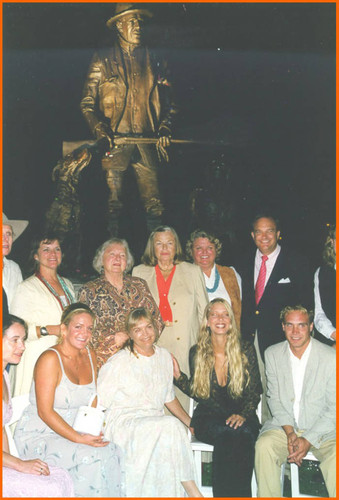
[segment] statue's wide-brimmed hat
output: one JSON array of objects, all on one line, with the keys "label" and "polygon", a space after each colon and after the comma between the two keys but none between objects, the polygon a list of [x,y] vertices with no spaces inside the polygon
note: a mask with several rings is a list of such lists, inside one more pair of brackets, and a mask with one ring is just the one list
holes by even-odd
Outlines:
[{"label": "statue's wide-brimmed hat", "polygon": [[153,17],[153,13],[146,9],[140,8],[138,4],[126,3],[117,3],[115,6],[115,11],[114,16],[109,19],[106,23],[108,28],[113,29],[115,24],[117,20],[128,14],[134,13],[138,13],[146,17]]},{"label": "statue's wide-brimmed hat", "polygon": [[8,219],[6,215],[3,212],[2,223],[4,225],[8,225],[12,227],[13,233],[13,241],[14,241],[21,235],[28,225],[30,221],[24,220],[12,220]]}]

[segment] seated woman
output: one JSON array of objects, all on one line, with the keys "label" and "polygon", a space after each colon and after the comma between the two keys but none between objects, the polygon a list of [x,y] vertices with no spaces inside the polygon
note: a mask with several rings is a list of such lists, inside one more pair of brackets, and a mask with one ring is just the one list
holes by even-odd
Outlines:
[{"label": "seated woman", "polygon": [[325,244],[323,255],[323,263],[316,271],[314,277],[314,295],[315,307],[314,326],[321,336],[316,336],[317,339],[336,348],[336,226],[330,226]]},{"label": "seated woman", "polygon": [[184,392],[199,402],[194,412],[191,423],[197,438],[214,446],[213,459],[213,497],[251,497],[251,479],[254,463],[254,448],[259,429],[259,423],[256,412],[262,390],[256,355],[253,345],[247,342],[242,342],[231,307],[224,299],[215,299],[206,307],[199,338],[198,344],[191,348],[189,359],[192,376],[190,381],[181,371],[177,361],[173,358],[175,384]]},{"label": "seated woman", "polygon": [[[109,359],[99,372],[98,383],[98,391],[103,405],[110,409],[107,418],[105,437],[119,444],[125,453],[126,467],[126,496],[131,497],[174,497],[183,496],[185,490],[188,496],[196,497],[201,495],[194,481],[194,466],[192,453],[186,430],[179,420],[183,422],[186,426],[190,426],[190,419],[174,395],[173,384],[173,369],[171,357],[167,350],[154,345],[157,336],[155,323],[151,312],[144,308],[138,308],[127,315],[126,326],[130,338],[124,349]],[[164,404],[175,416],[164,416]]]},{"label": "seated woman", "polygon": [[4,426],[11,421],[13,411],[10,393],[9,378],[6,369],[8,362],[15,365],[19,363],[25,348],[24,341],[27,335],[27,326],[23,320],[13,315],[5,315],[3,322],[3,338],[2,345],[3,367],[3,384],[2,388],[3,400],[3,427],[2,431],[3,439],[3,447],[2,458],[3,464],[2,475],[3,497],[69,497],[74,496],[74,492],[72,480],[67,471],[57,467],[49,467],[48,463],[37,458],[33,458],[29,460],[23,460],[10,454],[7,434]]},{"label": "seated woman", "polygon": [[63,310],[70,304],[74,302],[74,290],[71,282],[59,275],[58,269],[62,262],[62,252],[60,242],[56,234],[48,233],[42,233],[35,238],[32,243],[30,258],[34,269],[34,274],[18,285],[10,307],[10,312],[22,318],[27,322],[28,330],[27,348],[23,356],[22,361],[17,368],[11,367],[10,374],[14,387],[14,395],[28,394],[32,383],[34,366],[41,353],[56,343],[60,333],[60,320]]},{"label": "seated woman", "polygon": [[125,318],[131,310],[140,307],[144,307],[150,310],[155,320],[158,331],[162,331],[163,325],[160,313],[146,282],[142,279],[131,276],[127,274],[132,268],[134,260],[126,241],[122,239],[112,238],[101,245],[96,252],[93,262],[94,269],[100,274],[98,278],[84,285],[79,292],[79,300],[87,304],[96,315],[96,328],[90,345],[95,350],[99,369],[112,355],[116,353],[128,338],[125,328]]},{"label": "seated woman", "polygon": [[223,298],[231,305],[238,328],[240,327],[241,305],[241,277],[233,267],[220,266],[216,263],[221,253],[222,245],[218,238],[202,230],[198,229],[191,233],[190,237],[186,245],[186,253],[188,258],[201,268],[204,278],[208,295],[210,301],[216,298]]},{"label": "seated woman", "polygon": [[96,363],[95,355],[87,346],[91,338],[95,320],[95,315],[85,304],[75,303],[65,309],[61,318],[61,342],[43,353],[37,361],[34,372],[34,380],[30,393],[30,404],[25,410],[16,428],[15,439],[20,455],[29,459],[36,456],[50,464],[59,465],[68,470],[73,480],[76,496],[87,497],[121,497],[121,451],[117,446],[104,440],[102,435],[96,436],[78,433],[72,427],[78,408],[83,405],[88,405],[91,396],[96,393],[96,373],[94,367]]}]

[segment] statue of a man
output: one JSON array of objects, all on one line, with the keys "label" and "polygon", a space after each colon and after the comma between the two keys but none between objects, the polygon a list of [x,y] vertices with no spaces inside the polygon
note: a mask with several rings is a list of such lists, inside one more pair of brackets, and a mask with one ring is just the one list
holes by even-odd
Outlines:
[{"label": "statue of a man", "polygon": [[[148,229],[153,230],[161,221],[163,206],[159,190],[157,173],[158,155],[168,161],[167,148],[170,144],[172,120],[178,109],[173,102],[171,85],[168,79],[167,67],[165,62],[156,58],[141,42],[142,28],[145,17],[152,17],[152,13],[136,4],[116,3],[114,16],[106,22],[108,27],[116,32],[116,41],[112,48],[95,54],[92,60],[84,87],[81,109],[96,139],[107,138],[111,149],[111,154],[103,158],[102,165],[106,173],[107,184],[110,190],[109,205],[110,218],[109,228],[112,235],[117,233],[119,215],[122,209],[121,194],[124,173],[131,163],[135,171],[141,199],[145,209]],[[114,146],[114,138],[120,136],[148,136],[159,137],[157,144],[129,144]]]}]

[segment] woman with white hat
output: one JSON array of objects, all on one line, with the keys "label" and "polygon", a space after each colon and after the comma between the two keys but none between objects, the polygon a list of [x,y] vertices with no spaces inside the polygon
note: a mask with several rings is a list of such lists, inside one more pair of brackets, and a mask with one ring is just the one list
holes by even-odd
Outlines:
[{"label": "woman with white hat", "polygon": [[[19,237],[26,228],[29,222],[25,220],[9,220],[3,212],[2,227],[2,233],[3,231],[2,240],[3,264],[2,280],[3,286],[3,309],[4,311],[9,308],[16,289],[19,283],[23,281],[21,270],[17,263],[7,258],[11,251],[13,242]],[[7,308],[5,302],[7,299]]]}]

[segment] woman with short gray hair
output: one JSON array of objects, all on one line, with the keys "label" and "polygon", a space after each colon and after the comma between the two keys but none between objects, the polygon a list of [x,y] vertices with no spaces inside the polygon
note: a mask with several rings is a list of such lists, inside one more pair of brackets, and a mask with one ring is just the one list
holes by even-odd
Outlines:
[{"label": "woman with short gray hair", "polygon": [[125,318],[131,310],[140,307],[144,307],[150,311],[160,332],[163,328],[163,322],[158,308],[151,294],[147,284],[143,279],[133,277],[128,274],[133,265],[134,260],[126,240],[117,238],[112,238],[103,243],[97,250],[93,262],[94,269],[100,274],[98,278],[84,285],[79,292],[79,301],[86,303],[96,315],[97,320],[96,328],[91,341],[91,347],[96,351],[98,367],[99,368],[124,345],[128,338],[125,328]]}]

